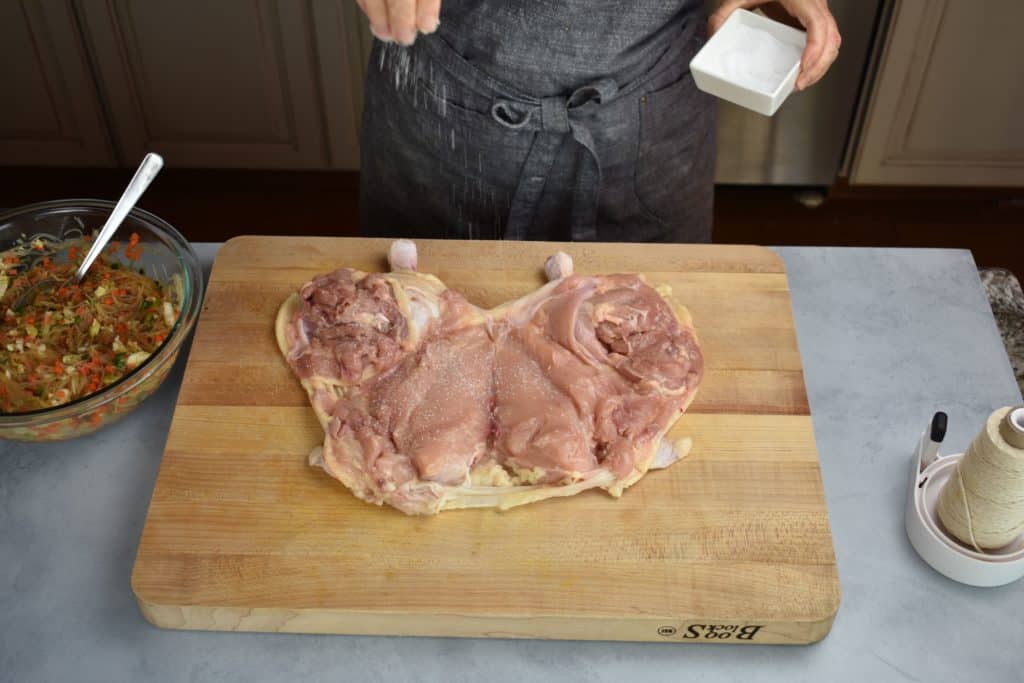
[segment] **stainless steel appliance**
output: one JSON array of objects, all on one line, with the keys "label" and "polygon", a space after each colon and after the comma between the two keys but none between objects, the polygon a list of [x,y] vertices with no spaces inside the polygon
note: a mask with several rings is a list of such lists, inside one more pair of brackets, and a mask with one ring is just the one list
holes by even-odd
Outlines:
[{"label": "stainless steel appliance", "polygon": [[725,102],[720,102],[718,121],[718,149],[716,181],[720,183],[742,184],[829,185],[836,180],[855,114],[882,0],[832,0],[829,4],[840,28],[842,43],[839,57],[826,76],[816,85],[806,91],[791,95],[774,117],[769,118]]}]

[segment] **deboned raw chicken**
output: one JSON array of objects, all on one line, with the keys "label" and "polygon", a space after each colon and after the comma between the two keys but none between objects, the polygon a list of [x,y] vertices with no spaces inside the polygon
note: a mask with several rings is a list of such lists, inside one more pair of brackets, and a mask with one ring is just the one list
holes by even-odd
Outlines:
[{"label": "deboned raw chicken", "polygon": [[446,509],[473,507],[505,508],[600,487],[616,497],[651,469],[667,466],[687,453],[689,442],[667,443],[664,435],[693,399],[702,375],[703,361],[689,315],[664,288],[654,289],[636,275],[574,276],[571,258],[560,251],[544,265],[550,282],[529,295],[487,311],[475,306],[433,276],[416,272],[416,245],[402,239],[391,246],[391,273],[367,273],[345,268],[315,278],[282,304],[275,324],[279,347],[307,392],[325,434],[324,444],[312,453],[310,463],[321,466],[366,502],[391,505],[408,514],[433,514]]}]

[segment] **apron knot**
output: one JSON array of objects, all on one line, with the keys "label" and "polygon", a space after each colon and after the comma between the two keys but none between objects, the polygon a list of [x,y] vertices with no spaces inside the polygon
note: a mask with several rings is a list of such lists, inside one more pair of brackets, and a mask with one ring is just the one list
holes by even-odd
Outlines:
[{"label": "apron knot", "polygon": [[541,99],[541,115],[542,129],[546,131],[557,133],[566,133],[570,132],[568,101],[565,97],[555,96]]},{"label": "apron knot", "polygon": [[495,102],[491,108],[491,113],[492,119],[504,127],[515,130],[523,128],[529,125],[534,113],[535,109],[531,107],[524,109],[516,105],[516,103],[508,100],[500,99]]},{"label": "apron knot", "polygon": [[[496,99],[491,109],[492,118],[502,126],[511,129],[541,130],[548,133],[571,134],[574,140],[586,150],[592,160],[577,174],[571,221],[572,239],[577,240],[592,240],[596,238],[597,203],[602,179],[602,165],[594,139],[588,123],[596,108],[615,99],[619,92],[618,84],[608,77],[578,88],[568,96],[545,97],[528,104],[507,99]],[[514,195],[505,236],[516,239],[522,237],[543,191],[543,185],[552,162],[555,140],[549,138],[540,142],[535,141],[527,158],[524,172]],[[535,114],[539,114],[539,122],[531,122]]]},{"label": "apron knot", "polygon": [[608,102],[616,96],[619,90],[618,84],[613,80],[609,78],[605,78],[581,87],[574,91],[569,97],[567,101],[567,108],[571,110],[579,108],[589,103],[602,104]]}]

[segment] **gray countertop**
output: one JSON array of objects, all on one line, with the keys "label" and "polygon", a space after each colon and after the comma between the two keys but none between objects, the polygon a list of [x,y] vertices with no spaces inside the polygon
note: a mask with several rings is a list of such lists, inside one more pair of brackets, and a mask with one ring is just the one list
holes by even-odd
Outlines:
[{"label": "gray countertop", "polygon": [[[151,626],[139,615],[129,585],[131,568],[181,378],[183,359],[160,391],[124,421],[100,433],[64,444],[34,445],[0,441],[0,681],[262,681],[293,680],[508,681],[773,680],[796,681],[1019,681],[1024,660],[1024,582],[990,590],[959,585],[934,572],[914,554],[902,526],[912,447],[934,409],[946,409],[951,419],[945,452],[963,450],[992,409],[1021,400],[969,252],[928,250],[779,248],[787,265],[842,585],[842,603],[831,634],[821,643],[807,647],[698,645],[322,636],[164,631]],[[201,245],[197,248],[208,268],[217,246]]]}]

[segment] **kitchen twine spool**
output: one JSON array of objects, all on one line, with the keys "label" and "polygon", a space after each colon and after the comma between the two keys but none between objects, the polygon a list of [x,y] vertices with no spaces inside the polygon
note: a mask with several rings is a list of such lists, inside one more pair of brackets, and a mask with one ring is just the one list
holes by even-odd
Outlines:
[{"label": "kitchen twine spool", "polygon": [[989,416],[983,429],[972,442],[940,494],[937,511],[941,523],[948,532],[963,543],[972,547],[979,552],[1000,548],[1010,543],[1024,532],[1024,408],[1002,408]]}]

